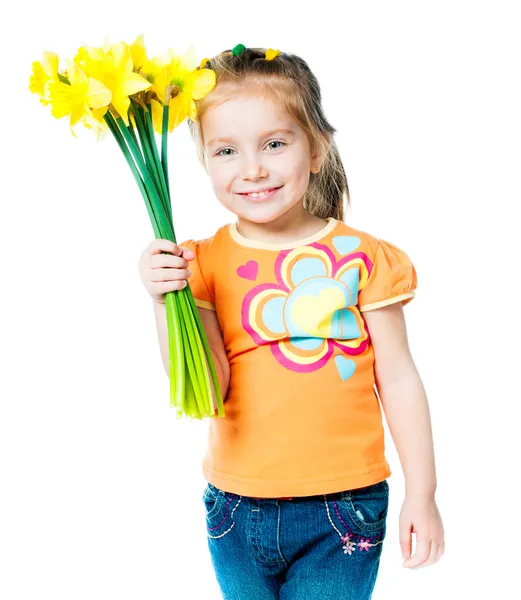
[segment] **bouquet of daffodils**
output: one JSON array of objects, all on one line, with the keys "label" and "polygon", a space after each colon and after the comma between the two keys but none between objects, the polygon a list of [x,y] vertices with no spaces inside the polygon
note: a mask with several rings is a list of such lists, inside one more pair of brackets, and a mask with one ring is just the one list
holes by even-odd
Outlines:
[{"label": "bouquet of daffodils", "polygon": [[[99,142],[109,129],[124,155],[144,199],[156,239],[167,239],[176,243],[172,214],[167,163],[167,135],[188,117],[195,121],[197,117],[195,100],[202,98],[216,85],[215,72],[204,67],[206,59],[197,64],[192,47],[182,56],[175,56],[171,49],[161,57],[148,58],[141,34],[131,46],[122,41],[111,45],[106,37],[103,47],[80,46],[73,60],[65,60],[66,69],[60,73],[58,55],[45,51],[41,62],[33,62],[29,90],[40,96],[40,102],[50,106],[52,115],[57,118],[70,117],[70,132],[77,138],[73,127],[80,123],[92,131]],[[168,292],[165,296],[170,358],[170,405],[176,408],[177,419],[184,415],[194,418],[215,417],[216,407],[219,416],[225,417],[219,382],[209,346],[190,287],[181,290]],[[160,138],[161,155],[156,144],[156,133]]]}]

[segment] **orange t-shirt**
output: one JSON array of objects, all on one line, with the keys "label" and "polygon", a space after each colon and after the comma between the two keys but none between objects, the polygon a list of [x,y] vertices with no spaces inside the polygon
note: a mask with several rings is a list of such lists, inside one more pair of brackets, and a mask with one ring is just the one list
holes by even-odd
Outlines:
[{"label": "orange t-shirt", "polygon": [[392,473],[384,455],[384,434],[381,410],[375,388],[373,351],[363,313],[399,301],[406,305],[413,297],[417,282],[415,268],[405,253],[391,244],[331,218],[325,228],[309,238],[282,244],[269,244],[247,239],[240,235],[235,223],[223,225],[211,238],[197,241],[189,240],[179,244],[193,250],[197,258],[189,263],[193,273],[189,281],[197,306],[216,311],[231,369],[230,387],[224,405],[226,416],[212,418],[209,423],[208,450],[202,466],[205,479],[222,490],[240,495],[270,498],[318,495],[362,487],[384,480]]}]

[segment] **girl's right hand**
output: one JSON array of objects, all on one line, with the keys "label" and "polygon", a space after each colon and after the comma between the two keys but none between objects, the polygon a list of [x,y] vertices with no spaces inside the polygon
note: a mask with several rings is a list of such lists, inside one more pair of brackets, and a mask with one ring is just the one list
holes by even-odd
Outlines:
[{"label": "girl's right hand", "polygon": [[178,246],[172,241],[165,239],[154,239],[143,252],[138,264],[141,280],[154,302],[165,304],[164,293],[182,289],[187,286],[187,278],[192,274],[187,263],[195,258],[194,252],[186,248]]}]

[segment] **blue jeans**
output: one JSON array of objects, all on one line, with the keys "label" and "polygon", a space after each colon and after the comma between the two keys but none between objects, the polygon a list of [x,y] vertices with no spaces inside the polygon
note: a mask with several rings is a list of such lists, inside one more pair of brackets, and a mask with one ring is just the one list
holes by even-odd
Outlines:
[{"label": "blue jeans", "polygon": [[371,486],[330,494],[295,498],[291,500],[259,499],[229,493],[208,484],[202,497],[205,505],[209,549],[218,584],[225,600],[367,600],[371,598],[377,575],[386,531],[386,522],[389,498],[389,483],[384,480]]}]

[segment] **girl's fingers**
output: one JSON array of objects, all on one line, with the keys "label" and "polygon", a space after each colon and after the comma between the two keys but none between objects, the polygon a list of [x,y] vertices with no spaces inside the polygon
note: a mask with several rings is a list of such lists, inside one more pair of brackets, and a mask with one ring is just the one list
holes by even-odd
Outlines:
[{"label": "girl's fingers", "polygon": [[412,531],[410,523],[407,526],[403,525],[401,526],[400,537],[400,544],[403,558],[408,559],[411,555],[411,547],[412,541],[411,539]]},{"label": "girl's fingers", "polygon": [[146,250],[152,254],[157,254],[163,252],[169,252],[174,255],[179,255],[183,252],[175,243],[169,240],[165,239],[156,239],[151,242]]},{"label": "girl's fingers", "polygon": [[419,566],[422,568],[431,565],[435,563],[438,552],[439,545],[437,541],[431,541],[431,547],[429,555],[426,561]]},{"label": "girl's fingers", "polygon": [[403,562],[403,566],[409,568],[414,568],[418,566],[424,562],[429,556],[431,548],[431,543],[430,539],[426,539],[420,538],[419,540],[417,535],[417,541],[415,554],[410,558]]},{"label": "girl's fingers", "polygon": [[191,276],[192,273],[190,269],[170,268],[155,268],[151,270],[150,279],[154,282],[166,282],[174,280],[186,279]]},{"label": "girl's fingers", "polygon": [[441,558],[443,555],[445,550],[445,546],[444,542],[442,542],[438,544],[437,554],[436,555],[435,562],[438,562]]},{"label": "girl's fingers", "polygon": [[159,254],[163,252],[168,252],[174,256],[181,256],[187,253],[187,259],[189,260],[196,257],[195,256],[192,250],[188,248],[183,246],[179,246],[173,242],[169,240],[165,239],[157,239],[150,243],[146,251],[153,255]]},{"label": "girl's fingers", "polygon": [[182,256],[187,260],[193,260],[195,257],[195,255],[193,251],[185,247],[180,247],[182,251]]},{"label": "girl's fingers", "polygon": [[170,254],[164,254],[160,253],[151,256],[149,263],[150,269],[165,268],[169,267],[171,268],[184,269],[188,268],[188,261],[180,256],[174,256]]},{"label": "girl's fingers", "polygon": [[174,291],[184,289],[188,284],[187,280],[183,279],[184,280],[166,281],[158,282],[154,284],[154,294],[158,292],[161,294],[165,294],[170,291]]}]

